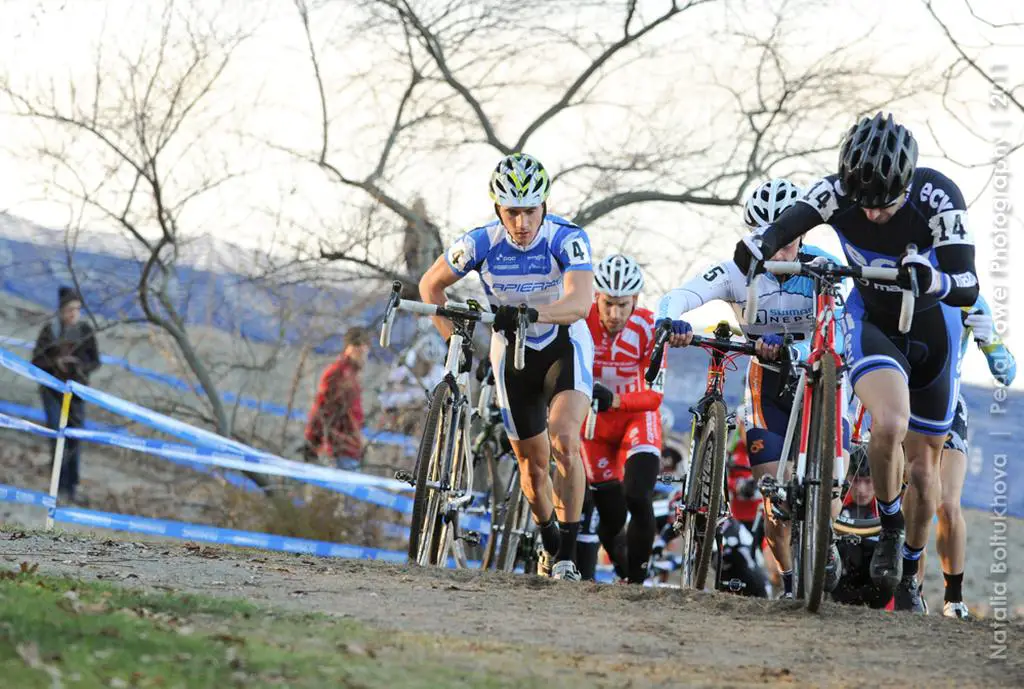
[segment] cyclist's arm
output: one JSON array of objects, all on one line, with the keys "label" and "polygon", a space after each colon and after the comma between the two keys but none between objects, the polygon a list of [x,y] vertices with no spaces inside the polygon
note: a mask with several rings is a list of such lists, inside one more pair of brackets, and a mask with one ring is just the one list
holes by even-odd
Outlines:
[{"label": "cyclist's arm", "polygon": [[[1000,383],[1007,386],[1011,385],[1015,377],[1016,369],[1015,358],[992,327],[990,333],[991,340],[987,341],[976,340],[976,344],[986,358],[991,375]],[[980,312],[992,319],[992,311],[983,296],[979,295],[970,312],[975,313]],[[964,340],[961,352],[961,357],[965,356],[967,343],[973,333],[973,329],[965,324]]]},{"label": "cyclist's arm", "polygon": [[538,316],[538,322],[565,325],[570,325],[586,317],[593,302],[593,273],[589,270],[575,270],[564,274],[564,295],[556,301],[550,304],[537,306]]},{"label": "cyclist's arm", "polygon": [[943,191],[945,196],[939,211],[934,213],[928,220],[928,226],[932,234],[934,251],[939,270],[943,273],[942,279],[946,286],[940,296],[941,300],[950,306],[973,306],[979,297],[979,286],[975,265],[975,249],[968,221],[965,201],[958,187],[949,179],[936,173],[933,194]]},{"label": "cyclist's arm", "polygon": [[617,409],[627,412],[637,412],[658,411],[663,401],[663,385],[666,374],[667,356],[663,351],[662,364],[658,375],[649,387],[644,376],[650,366],[654,343],[653,337],[648,344],[646,353],[641,359],[637,375],[638,389],[632,392],[623,393],[617,396],[618,404]]},{"label": "cyclist's arm", "polygon": [[732,261],[726,261],[708,267],[703,273],[692,278],[681,286],[668,292],[659,302],[656,314],[656,320],[667,318],[676,318],[711,301],[720,300],[735,303],[739,293],[745,294],[745,285],[736,283],[740,275],[739,270]]},{"label": "cyclist's arm", "polygon": [[826,223],[839,208],[839,199],[835,190],[835,176],[829,176],[821,179],[809,187],[802,198],[784,211],[774,224],[768,227],[762,235],[762,244],[765,249],[765,258],[769,260],[775,251],[787,245],[820,224]]},{"label": "cyclist's arm", "polygon": [[[445,289],[457,283],[460,278],[449,265],[445,256],[440,256],[422,277],[419,283],[419,290],[420,296],[424,303],[433,304],[443,306],[446,301]],[[446,340],[451,337],[453,330],[451,322],[446,318],[434,316],[432,320],[440,335]]]}]

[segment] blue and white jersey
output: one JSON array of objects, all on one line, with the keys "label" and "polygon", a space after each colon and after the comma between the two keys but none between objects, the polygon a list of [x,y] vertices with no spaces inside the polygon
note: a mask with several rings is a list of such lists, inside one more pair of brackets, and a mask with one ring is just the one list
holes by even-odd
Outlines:
[{"label": "blue and white jersey", "polygon": [[[816,295],[813,278],[803,276],[778,277],[768,273],[762,273],[753,278],[758,294],[758,309],[754,323],[748,323],[743,319],[747,296],[746,277],[731,259],[709,267],[702,273],[665,295],[659,302],[656,319],[669,318],[677,319],[682,315],[711,301],[720,300],[732,305],[741,328],[748,338],[755,339],[766,334],[791,334],[808,338],[813,331],[815,322]],[[803,245],[796,260],[806,261],[822,255],[840,265],[844,263],[817,247]],[[837,331],[836,348],[841,349],[843,336]],[[841,314],[841,306],[837,303],[837,325]]]},{"label": "blue and white jersey", "polygon": [[[516,246],[499,220],[469,231],[450,246],[445,255],[448,266],[460,278],[474,270],[479,273],[488,299],[492,306],[526,304],[532,307],[553,303],[563,296],[563,279],[565,273],[576,270],[592,271],[591,247],[588,236],[583,229],[556,215],[547,214],[533,242],[527,247]],[[535,323],[528,329],[527,346],[539,350],[551,343],[556,335],[558,325]]]}]

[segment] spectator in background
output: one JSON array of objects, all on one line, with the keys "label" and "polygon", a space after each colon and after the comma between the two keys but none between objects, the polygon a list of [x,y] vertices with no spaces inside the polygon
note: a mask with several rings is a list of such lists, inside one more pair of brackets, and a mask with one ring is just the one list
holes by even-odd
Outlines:
[{"label": "spectator in background", "polygon": [[335,465],[344,468],[353,468],[362,458],[364,442],[362,432],[364,416],[360,375],[366,363],[371,344],[370,334],[364,328],[352,327],[344,335],[344,348],[336,361],[326,368],[321,377],[317,394],[306,425],[304,455],[308,462],[323,456],[331,458]]},{"label": "spectator in background", "polygon": [[[58,315],[43,326],[33,350],[32,361],[34,365],[61,380],[71,380],[87,385],[90,374],[100,366],[99,353],[93,328],[81,318],[82,299],[72,287],[62,286],[58,289]],[[78,439],[66,438],[58,497],[61,502],[74,502],[79,481],[80,461],[80,444]],[[40,390],[47,426],[55,430],[59,428],[63,393],[41,386]],[[75,395],[71,402],[67,427],[82,427],[85,419],[84,401]],[[51,439],[52,452],[56,452],[56,439]]]}]

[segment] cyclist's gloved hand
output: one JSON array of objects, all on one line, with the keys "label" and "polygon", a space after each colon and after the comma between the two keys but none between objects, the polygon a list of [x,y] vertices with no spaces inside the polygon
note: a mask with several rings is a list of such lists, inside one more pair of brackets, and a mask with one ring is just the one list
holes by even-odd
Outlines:
[{"label": "cyclist's gloved hand", "polygon": [[614,392],[596,380],[593,385],[593,399],[596,404],[596,408],[598,412],[604,412],[611,408],[614,400]]},{"label": "cyclist's gloved hand", "polygon": [[951,285],[950,277],[934,268],[926,258],[920,254],[902,256],[897,283],[902,289],[911,289],[910,273],[915,273],[919,290],[924,294],[945,296],[949,292]]},{"label": "cyclist's gloved hand", "polygon": [[674,320],[667,318],[661,318],[655,324],[655,328],[659,330],[667,325],[670,328],[671,332],[668,342],[670,346],[675,347],[688,346],[692,338],[693,331],[690,324],[683,320]]},{"label": "cyclist's gloved hand", "polygon": [[[518,307],[510,305],[502,305],[497,308],[492,327],[495,332],[502,332],[507,336],[515,333],[518,323]],[[537,322],[539,315],[537,310],[533,308],[526,308],[527,321],[531,324]]]},{"label": "cyclist's gloved hand", "polygon": [[[752,263],[760,264],[776,253],[777,249],[765,243],[763,235],[759,233],[750,233],[737,242],[734,252],[733,261],[744,275],[748,273]],[[755,272],[761,272],[760,268]]]},{"label": "cyclist's gloved hand", "polygon": [[759,358],[773,361],[779,359],[781,353],[783,348],[784,340],[782,335],[773,333],[764,335],[754,344]]},{"label": "cyclist's gloved hand", "polygon": [[963,321],[964,326],[971,328],[974,340],[983,346],[991,344],[994,339],[994,325],[991,315],[985,313],[979,309],[973,309],[965,315]]},{"label": "cyclist's gloved hand", "polygon": [[488,358],[484,357],[480,361],[477,367],[475,375],[478,382],[483,383],[491,375],[492,371],[490,362]]}]

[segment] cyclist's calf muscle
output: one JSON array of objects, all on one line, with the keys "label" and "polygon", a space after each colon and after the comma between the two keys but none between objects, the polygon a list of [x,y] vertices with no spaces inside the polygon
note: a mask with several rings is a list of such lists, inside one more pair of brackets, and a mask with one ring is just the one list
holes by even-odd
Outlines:
[{"label": "cyclist's calf muscle", "polygon": [[871,415],[872,429],[868,450],[871,473],[877,497],[887,503],[897,497],[902,482],[901,471],[902,443],[907,434],[910,414],[909,392],[906,381],[896,369],[885,368],[865,373],[855,384],[855,391],[864,406]]}]

